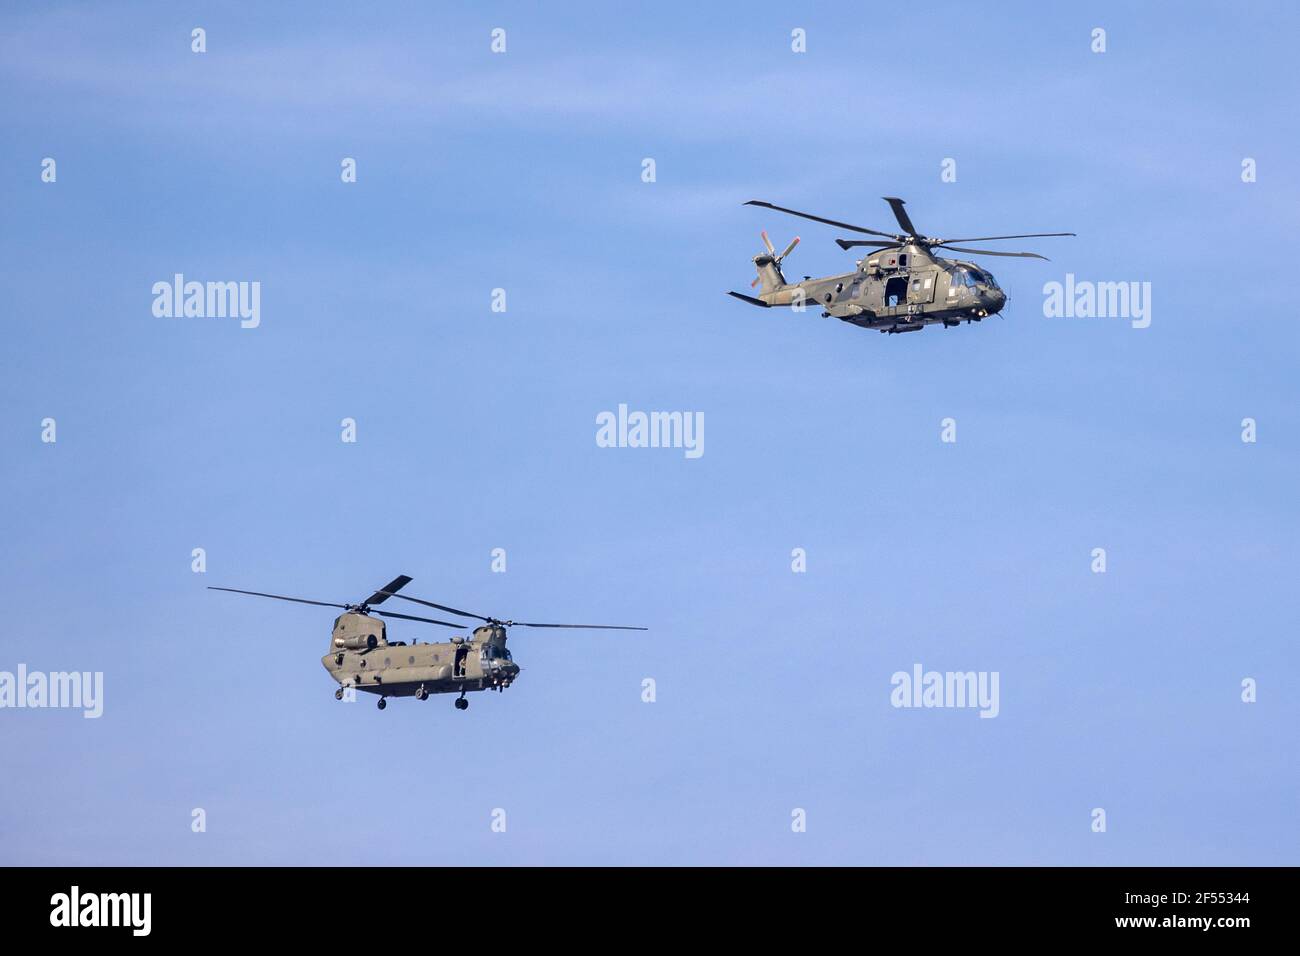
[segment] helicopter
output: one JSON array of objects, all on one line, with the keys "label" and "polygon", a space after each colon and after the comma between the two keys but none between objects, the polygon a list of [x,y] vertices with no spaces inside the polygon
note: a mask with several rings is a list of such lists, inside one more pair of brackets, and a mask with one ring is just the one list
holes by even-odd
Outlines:
[{"label": "helicopter", "polygon": [[[340,604],[224,587],[207,588],[306,604],[339,608],[344,612],[335,619],[327,653],[320,662],[339,685],[334,698],[342,700],[348,687],[379,696],[378,709],[386,709],[388,697],[414,697],[422,702],[432,694],[460,693],[453,705],[460,711],[468,708],[467,692],[487,690],[503,691],[514,682],[521,670],[506,646],[508,627],[622,630],[648,630],[644,627],[516,622],[480,615],[397,593],[413,579],[401,574],[358,604]],[[484,621],[467,637],[452,637],[448,642],[420,643],[388,640],[385,622],[374,617],[401,619],[466,630],[471,625],[388,611],[373,609],[393,597],[463,617]]]},{"label": "helicopter", "polygon": [[868,235],[885,237],[877,240],[835,239],[842,250],[866,247],[877,249],[857,262],[855,272],[787,283],[780,265],[801,240],[797,235],[779,256],[764,230],[760,235],[767,251],[752,257],[758,274],[751,287],[762,286],[757,297],[732,291],[727,294],[753,305],[763,307],[789,306],[801,311],[809,303],[820,305],[823,317],[835,317],[857,326],[891,334],[917,331],[928,325],[942,323],[945,328],[982,320],[1001,311],[1008,299],[991,272],[967,261],[942,258],[933,253],[941,249],[977,255],[1047,259],[1035,253],[998,251],[959,247],[953,243],[1076,235],[1068,232],[947,239],[919,235],[899,197],[884,197],[903,232],[890,233],[845,223],[754,199],[745,203]]}]

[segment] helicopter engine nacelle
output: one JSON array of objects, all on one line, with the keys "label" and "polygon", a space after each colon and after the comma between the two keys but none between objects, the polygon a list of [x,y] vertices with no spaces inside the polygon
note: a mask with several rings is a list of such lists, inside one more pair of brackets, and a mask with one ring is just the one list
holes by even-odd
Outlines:
[{"label": "helicopter engine nacelle", "polygon": [[336,637],[334,641],[335,647],[350,650],[366,650],[373,649],[379,645],[377,635],[369,634],[367,635],[356,635],[348,637]]}]

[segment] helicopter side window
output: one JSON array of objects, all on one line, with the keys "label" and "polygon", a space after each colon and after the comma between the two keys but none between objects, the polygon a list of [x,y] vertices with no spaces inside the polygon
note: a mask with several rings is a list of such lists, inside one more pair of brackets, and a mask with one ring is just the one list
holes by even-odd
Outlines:
[{"label": "helicopter side window", "polygon": [[962,275],[965,286],[969,288],[974,288],[976,283],[975,279],[972,275],[970,270],[963,270]]}]

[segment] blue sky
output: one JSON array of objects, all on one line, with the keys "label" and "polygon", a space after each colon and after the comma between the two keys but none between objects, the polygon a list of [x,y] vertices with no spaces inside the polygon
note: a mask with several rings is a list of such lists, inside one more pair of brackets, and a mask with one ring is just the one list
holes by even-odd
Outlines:
[{"label": "blue sky", "polygon": [[[850,4],[588,6],[275,4],[7,4],[0,18],[3,351],[0,592],[10,610],[0,667],[104,672],[104,717],[59,710],[0,710],[0,861],[11,863],[614,864],[1271,864],[1296,863],[1297,339],[1286,249],[1296,230],[1294,9],[1290,4],[933,5],[923,23]],[[753,310],[722,295],[749,286],[759,233],[804,237],[786,273],[820,275],[853,267],[830,229],[740,205],[755,197],[880,229],[892,226],[882,195],[901,195],[923,233],[958,236],[1072,230],[1079,238],[1022,241],[1053,260],[987,260],[1011,299],[1005,315],[978,325],[889,338],[815,315]],[[353,602],[401,572],[415,595],[504,617],[645,624],[649,633],[514,632],[519,682],[456,713],[449,700],[337,703],[322,666],[332,612],[205,591],[207,584]],[[195,279],[261,282],[261,324],[153,317],[151,285],[178,272]],[[595,415],[618,406],[704,412],[706,453],[596,447]],[[890,677],[912,667],[999,672],[1000,714],[892,708]],[[1152,283],[1152,322],[1044,318],[1042,286],[1064,278]],[[394,639],[444,637],[398,621]],[[507,53],[488,52],[493,27],[507,30]],[[341,158],[357,159],[358,182],[340,182]],[[506,548],[508,572],[491,573],[491,549]],[[339,441],[342,418],[357,420],[358,442]],[[791,549],[807,549],[807,573],[791,573]],[[489,311],[492,288],[507,290],[507,313]],[[57,444],[40,442],[43,418],[57,419]],[[207,53],[190,52],[192,28],[207,30]],[[190,572],[194,547],[207,550],[207,574]],[[1241,442],[1242,418],[1258,421],[1258,442]],[[807,810],[807,833],[791,832],[791,809]],[[1240,701],[1242,679],[1258,681],[1258,702]],[[790,52],[793,28],[807,30],[807,53]],[[40,181],[42,158],[57,160],[57,182]],[[490,831],[492,809],[507,810],[507,833]],[[1244,157],[1257,160],[1258,182],[1240,181]],[[1107,549],[1107,573],[1090,572],[1095,547]],[[1107,52],[1090,52],[1093,28],[1107,30]],[[207,811],[207,833],[190,832],[194,807]],[[946,417],[957,420],[957,443],[938,440]],[[944,158],[957,160],[957,182],[939,181]]]}]

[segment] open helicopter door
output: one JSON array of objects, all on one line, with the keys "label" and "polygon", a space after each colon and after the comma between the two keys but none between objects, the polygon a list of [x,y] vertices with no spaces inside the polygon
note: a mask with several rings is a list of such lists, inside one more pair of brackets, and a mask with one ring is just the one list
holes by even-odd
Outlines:
[{"label": "open helicopter door", "polygon": [[886,279],[883,295],[883,302],[886,313],[891,315],[896,314],[889,310],[905,308],[908,297],[908,277],[904,275],[893,275]]}]

